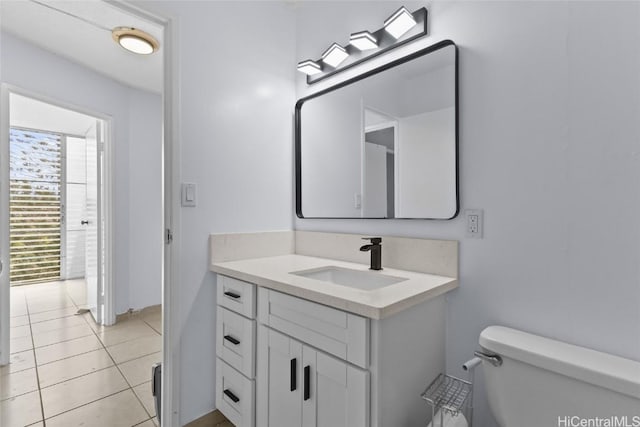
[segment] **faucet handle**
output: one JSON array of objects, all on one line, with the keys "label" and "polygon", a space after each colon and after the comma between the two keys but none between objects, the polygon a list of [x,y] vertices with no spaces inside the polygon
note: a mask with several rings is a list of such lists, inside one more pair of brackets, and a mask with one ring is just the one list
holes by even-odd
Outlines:
[{"label": "faucet handle", "polygon": [[376,245],[381,244],[382,240],[382,238],[380,237],[364,237],[366,238],[362,238],[362,240],[367,240],[371,241],[371,244]]}]

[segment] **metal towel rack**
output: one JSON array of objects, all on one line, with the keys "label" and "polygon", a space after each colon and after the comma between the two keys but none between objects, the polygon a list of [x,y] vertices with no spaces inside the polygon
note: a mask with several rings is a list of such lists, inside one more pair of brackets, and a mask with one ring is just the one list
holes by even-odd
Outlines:
[{"label": "metal towel rack", "polygon": [[471,382],[441,373],[436,378],[426,389],[420,396],[431,405],[432,411],[432,423],[436,426],[434,418],[440,410],[440,422],[439,426],[443,426],[444,416],[447,413],[453,417],[457,416],[466,409],[471,407],[473,386]]}]

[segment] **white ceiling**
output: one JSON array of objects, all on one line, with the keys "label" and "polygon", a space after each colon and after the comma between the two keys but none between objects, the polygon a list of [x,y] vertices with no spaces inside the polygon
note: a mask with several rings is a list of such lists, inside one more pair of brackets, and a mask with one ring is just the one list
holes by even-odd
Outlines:
[{"label": "white ceiling", "polygon": [[10,96],[10,126],[26,128],[38,130],[44,130],[56,133],[61,133],[73,135],[84,136],[87,132],[96,122],[96,118],[87,115],[12,93]]},{"label": "white ceiling", "polygon": [[[163,33],[162,26],[129,14],[112,4],[99,0],[68,1],[64,0],[0,0],[0,29],[17,36],[56,54],[83,65],[120,82],[138,88],[159,93],[162,89],[162,67]],[[120,26],[134,27],[145,31],[155,37],[160,43],[160,50],[151,55],[136,55],[125,50],[113,41],[110,29]]]}]

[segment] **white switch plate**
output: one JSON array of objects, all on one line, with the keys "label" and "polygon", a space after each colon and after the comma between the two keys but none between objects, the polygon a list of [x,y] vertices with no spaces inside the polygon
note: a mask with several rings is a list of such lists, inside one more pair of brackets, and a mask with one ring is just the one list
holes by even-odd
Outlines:
[{"label": "white switch plate", "polygon": [[466,236],[470,238],[483,238],[483,210],[477,209],[465,209],[466,229]]},{"label": "white switch plate", "polygon": [[195,207],[197,198],[197,188],[195,183],[182,183],[181,192],[181,205],[184,207]]}]

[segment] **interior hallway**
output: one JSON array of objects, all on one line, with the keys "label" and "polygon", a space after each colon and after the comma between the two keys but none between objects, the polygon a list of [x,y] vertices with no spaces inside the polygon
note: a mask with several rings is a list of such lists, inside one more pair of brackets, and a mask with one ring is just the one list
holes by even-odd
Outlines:
[{"label": "interior hallway", "polygon": [[162,336],[160,306],[152,307],[119,320],[116,325],[109,327],[97,326],[89,314],[76,315],[77,310],[86,306],[85,284],[82,279],[11,287],[11,305],[10,364],[0,368],[0,425],[4,427],[25,426],[135,426],[154,427],[157,423],[151,391],[151,365],[161,361]]}]

